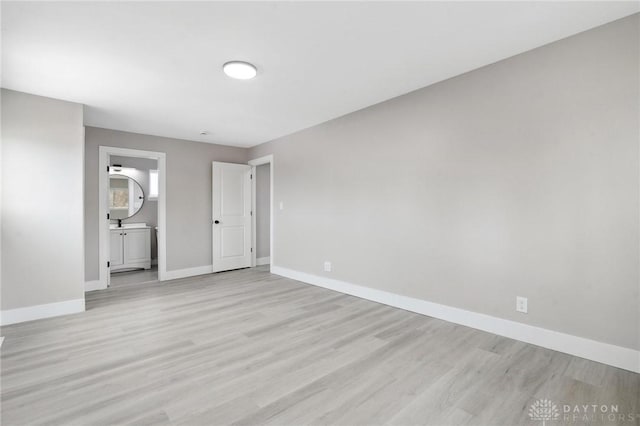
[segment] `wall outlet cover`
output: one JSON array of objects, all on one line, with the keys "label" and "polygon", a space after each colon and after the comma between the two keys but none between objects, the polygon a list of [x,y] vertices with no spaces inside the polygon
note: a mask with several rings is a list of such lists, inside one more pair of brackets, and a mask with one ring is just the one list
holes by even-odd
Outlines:
[{"label": "wall outlet cover", "polygon": [[327,272],[331,272],[332,268],[332,266],[331,262],[327,261],[325,261],[324,264],[324,271]]},{"label": "wall outlet cover", "polygon": [[516,299],[516,311],[523,313],[528,313],[528,299],[525,297],[517,296]]}]

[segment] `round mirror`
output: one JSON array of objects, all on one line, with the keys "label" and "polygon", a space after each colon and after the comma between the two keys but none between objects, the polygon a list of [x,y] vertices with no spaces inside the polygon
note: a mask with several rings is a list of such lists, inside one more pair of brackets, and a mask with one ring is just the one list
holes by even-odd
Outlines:
[{"label": "round mirror", "polygon": [[132,217],[141,209],[144,202],[144,191],[138,182],[128,176],[116,174],[110,174],[109,204],[110,210],[110,219],[114,220],[119,219],[126,219]]}]

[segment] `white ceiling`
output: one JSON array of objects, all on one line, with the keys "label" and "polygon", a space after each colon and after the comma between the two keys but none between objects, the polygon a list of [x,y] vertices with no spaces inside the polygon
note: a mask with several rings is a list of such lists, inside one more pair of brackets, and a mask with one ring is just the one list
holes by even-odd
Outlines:
[{"label": "white ceiling", "polygon": [[[2,2],[2,87],[86,104],[85,125],[239,146],[252,146],[302,129],[631,14],[640,10],[638,1],[623,2],[273,2]],[[222,64],[232,59],[253,62],[259,69],[258,78],[248,81],[231,80],[221,72]],[[200,130],[210,131],[210,135],[200,136]]]}]

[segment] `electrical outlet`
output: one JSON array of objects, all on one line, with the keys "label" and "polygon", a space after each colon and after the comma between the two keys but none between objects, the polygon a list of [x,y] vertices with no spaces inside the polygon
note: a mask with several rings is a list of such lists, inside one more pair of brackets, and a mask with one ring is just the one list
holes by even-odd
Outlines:
[{"label": "electrical outlet", "polygon": [[332,266],[331,262],[327,261],[325,261],[324,264],[324,271],[327,272],[331,272],[332,268]]},{"label": "electrical outlet", "polygon": [[280,201],[279,204],[279,208],[280,210],[284,210],[284,205],[283,201]]},{"label": "electrical outlet", "polygon": [[516,311],[523,313],[528,313],[528,299],[525,297],[516,296]]}]

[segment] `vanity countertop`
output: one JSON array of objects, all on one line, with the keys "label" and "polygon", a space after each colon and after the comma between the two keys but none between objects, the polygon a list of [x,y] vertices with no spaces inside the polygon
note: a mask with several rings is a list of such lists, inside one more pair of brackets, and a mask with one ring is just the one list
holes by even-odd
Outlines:
[{"label": "vanity countertop", "polygon": [[120,226],[120,228],[115,224],[110,224],[110,230],[125,229],[140,229],[151,228],[150,226],[144,223],[123,223],[121,228]]}]

